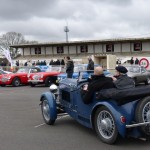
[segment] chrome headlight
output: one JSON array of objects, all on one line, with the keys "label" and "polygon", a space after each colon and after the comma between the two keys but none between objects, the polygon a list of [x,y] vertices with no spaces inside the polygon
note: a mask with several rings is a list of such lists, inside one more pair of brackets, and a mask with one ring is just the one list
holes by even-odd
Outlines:
[{"label": "chrome headlight", "polygon": [[57,92],[58,87],[54,84],[53,84],[49,87],[50,91],[50,92],[55,93]]},{"label": "chrome headlight", "polygon": [[9,76],[5,78],[9,79],[7,80],[11,79],[11,76]]}]

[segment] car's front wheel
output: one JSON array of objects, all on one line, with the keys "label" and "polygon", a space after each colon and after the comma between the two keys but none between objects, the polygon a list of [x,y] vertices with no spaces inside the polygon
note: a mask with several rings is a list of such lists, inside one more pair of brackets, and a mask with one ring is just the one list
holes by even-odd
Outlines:
[{"label": "car's front wheel", "polygon": [[115,122],[114,118],[112,114],[109,109],[104,106],[98,108],[95,114],[94,120],[94,124],[95,130],[99,138],[104,142],[110,144],[112,144],[116,142],[118,136],[118,132]]},{"label": "car's front wheel", "polygon": [[20,84],[20,79],[18,78],[14,78],[12,82],[12,84],[14,87],[18,87]]},{"label": "car's front wheel", "polygon": [[55,122],[56,121],[51,119],[50,111],[50,107],[48,102],[45,98],[44,100],[43,98],[41,106],[42,114],[44,120],[46,124],[51,125],[53,125]]},{"label": "car's front wheel", "polygon": [[52,79],[49,77],[48,76],[45,80],[45,86],[48,87],[52,84]]}]

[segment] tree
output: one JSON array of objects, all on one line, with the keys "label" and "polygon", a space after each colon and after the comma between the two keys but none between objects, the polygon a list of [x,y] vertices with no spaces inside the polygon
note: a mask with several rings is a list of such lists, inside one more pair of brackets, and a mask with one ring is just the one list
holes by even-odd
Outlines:
[{"label": "tree", "polygon": [[0,39],[0,46],[6,49],[9,49],[11,54],[11,58],[12,56],[13,58],[17,56],[19,54],[19,50],[17,49],[10,48],[11,45],[13,45],[26,44],[33,43],[31,44],[35,43],[39,43],[36,41],[26,41],[24,37],[21,33],[11,32],[7,32],[7,33],[2,35]]},{"label": "tree", "polygon": [[25,41],[24,36],[20,33],[12,32],[8,32],[5,34],[3,34],[0,40],[0,44],[3,48],[8,49],[9,49],[12,56],[13,57],[14,57],[18,54],[18,50],[17,49],[13,49],[9,47],[12,45],[16,45],[25,43]]}]

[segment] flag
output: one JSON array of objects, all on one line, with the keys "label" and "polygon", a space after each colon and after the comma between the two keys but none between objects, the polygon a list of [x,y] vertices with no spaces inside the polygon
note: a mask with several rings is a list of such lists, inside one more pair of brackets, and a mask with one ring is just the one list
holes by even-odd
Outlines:
[{"label": "flag", "polygon": [[10,51],[5,49],[3,49],[3,54],[7,59],[10,63],[11,65],[12,68],[12,60],[10,55]]}]

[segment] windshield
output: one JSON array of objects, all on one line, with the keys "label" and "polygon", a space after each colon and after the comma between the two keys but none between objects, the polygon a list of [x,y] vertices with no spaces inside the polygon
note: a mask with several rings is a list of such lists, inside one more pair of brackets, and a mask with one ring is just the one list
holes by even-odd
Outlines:
[{"label": "windshield", "polygon": [[47,72],[53,72],[58,71],[56,72],[61,72],[61,67],[60,66],[56,67],[49,66],[46,71]]},{"label": "windshield", "polygon": [[3,74],[8,74],[2,70],[0,70],[0,75]]},{"label": "windshield", "polygon": [[84,66],[75,66],[74,68],[74,72],[85,71],[86,69],[86,67]]},{"label": "windshield", "polygon": [[136,66],[129,66],[131,67],[126,67],[129,72],[138,73],[140,73],[140,67]]},{"label": "windshield", "polygon": [[29,72],[29,68],[21,68],[16,72],[19,73],[28,73]]}]

